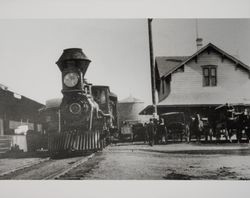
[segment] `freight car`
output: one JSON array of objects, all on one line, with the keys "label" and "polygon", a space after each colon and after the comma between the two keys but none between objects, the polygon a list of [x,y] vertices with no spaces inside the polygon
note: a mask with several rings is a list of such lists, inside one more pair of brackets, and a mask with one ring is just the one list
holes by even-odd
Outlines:
[{"label": "freight car", "polygon": [[47,130],[48,136],[48,150],[52,156],[73,154],[99,150],[103,149],[109,141],[110,132],[117,130],[117,96],[111,92],[108,86],[99,86],[88,83],[84,77],[89,65],[90,61],[82,51],[82,49],[76,48],[64,49],[64,52],[56,63],[58,66],[62,74],[62,91],[63,97],[57,106],[49,104],[44,110],[43,113],[45,116],[45,130]]}]

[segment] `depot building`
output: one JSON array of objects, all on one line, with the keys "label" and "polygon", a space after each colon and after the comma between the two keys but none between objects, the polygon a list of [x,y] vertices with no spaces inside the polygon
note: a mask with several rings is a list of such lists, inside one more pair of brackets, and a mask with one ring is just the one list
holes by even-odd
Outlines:
[{"label": "depot building", "polygon": [[[199,113],[203,117],[211,117],[215,112],[216,107],[228,103],[234,106],[237,111],[241,111],[245,108],[250,108],[250,67],[234,56],[228,53],[224,50],[211,43],[204,46],[199,44],[200,48],[194,53],[189,56],[164,56],[155,58],[155,80],[158,97],[157,111],[159,115],[170,112],[184,112],[186,116],[191,116],[195,113]],[[152,114],[153,110],[153,106],[149,105],[140,112],[140,114]],[[200,42],[203,40],[197,40]]]}]

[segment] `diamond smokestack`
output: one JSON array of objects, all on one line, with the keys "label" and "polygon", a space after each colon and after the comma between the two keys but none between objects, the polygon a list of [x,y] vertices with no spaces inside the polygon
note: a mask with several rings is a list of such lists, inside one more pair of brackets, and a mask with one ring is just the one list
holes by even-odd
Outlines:
[{"label": "diamond smokestack", "polygon": [[64,49],[63,53],[59,59],[56,63],[61,71],[63,71],[70,68],[75,67],[80,69],[84,77],[85,74],[91,61],[83,52],[81,48],[70,48],[68,49]]}]

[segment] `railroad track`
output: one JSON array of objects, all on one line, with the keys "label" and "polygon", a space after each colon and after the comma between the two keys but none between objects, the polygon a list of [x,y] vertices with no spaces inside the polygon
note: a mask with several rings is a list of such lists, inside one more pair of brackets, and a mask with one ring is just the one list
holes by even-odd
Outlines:
[{"label": "railroad track", "polygon": [[51,180],[58,179],[66,174],[70,171],[86,162],[96,154],[92,152],[92,154],[85,156],[74,158],[70,158],[58,160],[54,160],[49,158],[42,159],[38,161],[31,163],[25,164],[25,165],[5,172],[0,174],[0,180],[13,179],[28,179]]},{"label": "railroad track", "polygon": [[66,174],[70,171],[82,164],[89,160],[90,159],[94,156],[94,153],[92,153],[92,154],[80,160],[79,160],[72,164],[67,167],[66,167],[62,170],[55,172],[55,173],[48,176],[42,179],[45,180],[49,180],[58,179]]},{"label": "railroad track", "polygon": [[15,173],[21,171],[25,169],[27,169],[39,164],[46,162],[50,160],[49,156],[48,158],[42,159],[38,161],[34,162],[31,162],[19,167],[17,167],[17,168],[6,171],[0,174],[0,178],[5,177],[6,177]]}]

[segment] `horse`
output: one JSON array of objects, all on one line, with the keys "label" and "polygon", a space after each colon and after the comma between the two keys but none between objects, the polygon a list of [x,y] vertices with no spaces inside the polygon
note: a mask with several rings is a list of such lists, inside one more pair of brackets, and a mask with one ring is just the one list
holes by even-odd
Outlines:
[{"label": "horse", "polygon": [[203,124],[202,128],[202,132],[205,137],[205,142],[208,142],[208,138],[210,142],[212,141],[213,133],[213,128],[212,123],[209,122],[211,122],[209,118],[202,118],[201,120]]},{"label": "horse", "polygon": [[245,128],[245,132],[247,140],[248,144],[250,140],[250,116],[248,115],[247,115]]},{"label": "horse", "polygon": [[248,111],[246,110],[248,109],[245,109],[243,114],[242,114],[240,118],[241,124],[241,131],[245,130],[244,131],[247,139],[248,144],[249,143],[250,137],[250,116]]},{"label": "horse", "polygon": [[166,143],[167,139],[167,130],[166,126],[164,122],[164,120],[162,117],[159,121],[158,125],[157,123],[156,138],[156,143]]},{"label": "horse", "polygon": [[[243,130],[244,130],[248,132],[248,130],[246,130],[247,125],[249,125],[247,119],[245,112],[235,112],[233,108],[231,109],[225,108],[221,118],[219,122],[218,121],[216,125],[216,129],[217,139],[219,140],[222,133],[225,136],[226,140],[232,141],[231,139],[234,134],[236,135],[237,142],[240,142],[242,138],[243,132],[242,134]],[[249,133],[250,135],[250,130]]]},{"label": "horse", "polygon": [[191,117],[190,130],[190,138],[189,138],[191,141],[192,132],[195,136],[197,141],[199,142],[201,140],[201,136],[203,132],[204,127],[203,122],[201,119],[199,114],[195,114],[195,116],[193,117]]}]

